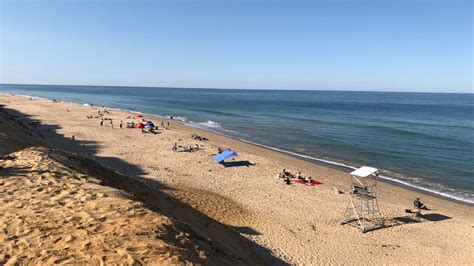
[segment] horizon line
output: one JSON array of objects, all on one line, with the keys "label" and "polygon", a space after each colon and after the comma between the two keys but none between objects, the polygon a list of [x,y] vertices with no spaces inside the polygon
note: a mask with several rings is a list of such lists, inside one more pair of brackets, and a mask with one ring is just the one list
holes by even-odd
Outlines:
[{"label": "horizon line", "polygon": [[22,85],[31,86],[60,86],[81,87],[108,87],[131,88],[138,88],[161,89],[191,89],[214,90],[239,90],[262,91],[310,91],[333,92],[363,92],[386,93],[415,93],[438,94],[474,94],[474,90],[466,92],[448,92],[440,91],[442,92],[419,91],[395,91],[389,90],[385,91],[365,90],[348,90],[340,89],[342,90],[308,89],[277,89],[279,88],[271,89],[260,89],[238,88],[223,88],[201,87],[190,87],[168,86],[147,86],[125,85],[95,85],[73,84],[46,84],[24,83],[0,83],[0,85],[17,85],[24,86]]}]

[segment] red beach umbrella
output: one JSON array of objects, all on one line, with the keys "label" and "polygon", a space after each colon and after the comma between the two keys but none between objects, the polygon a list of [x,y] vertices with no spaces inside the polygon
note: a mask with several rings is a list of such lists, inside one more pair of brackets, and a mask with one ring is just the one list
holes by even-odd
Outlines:
[{"label": "red beach umbrella", "polygon": [[135,124],[135,128],[143,128],[146,126],[142,123],[140,122]]}]

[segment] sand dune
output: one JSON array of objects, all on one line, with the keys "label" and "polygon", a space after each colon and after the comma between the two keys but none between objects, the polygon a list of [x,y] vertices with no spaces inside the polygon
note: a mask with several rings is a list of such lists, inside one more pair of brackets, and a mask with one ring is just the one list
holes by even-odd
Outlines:
[{"label": "sand dune", "polygon": [[[185,264],[190,263],[219,265],[224,264],[261,264],[260,260],[252,255],[252,251],[240,239],[239,235],[181,203],[164,195],[136,180],[114,172],[87,158],[55,149],[40,147],[25,148],[33,143],[41,145],[41,140],[32,141],[33,135],[26,134],[30,142],[22,142],[25,132],[16,124],[11,123],[0,116],[5,141],[0,141],[2,147],[7,147],[6,142],[10,141],[9,150],[20,150],[9,154],[4,153],[0,162],[0,226],[0,264],[12,265],[21,264],[122,264],[134,265],[139,264]],[[212,226],[215,231],[211,233],[201,230],[197,233],[189,226],[197,224]],[[220,244],[221,238],[228,240]]]},{"label": "sand dune", "polygon": [[[188,238],[189,243],[198,243],[199,249],[195,249],[193,244],[179,245],[164,241],[168,245],[180,247],[188,250],[179,256],[184,261],[211,263],[228,262],[232,263],[241,262],[249,264],[321,264],[325,263],[344,264],[474,264],[474,216],[473,207],[438,198],[385,183],[381,184],[379,190],[381,211],[387,225],[382,229],[364,234],[353,228],[340,225],[340,219],[348,201],[348,194],[334,194],[334,186],[347,192],[348,178],[346,173],[304,161],[279,153],[197,129],[188,127],[172,121],[169,129],[161,130],[159,134],[143,134],[138,130],[117,128],[117,121],[137,121],[137,119],[127,119],[132,113],[113,110],[106,115],[116,121],[113,129],[108,123],[101,126],[98,119],[87,119],[86,115],[94,115],[103,108],[92,107],[63,102],[54,104],[46,100],[30,100],[24,97],[2,95],[0,99],[6,107],[4,113],[27,125],[35,120],[40,120],[40,125],[27,126],[33,135],[37,135],[48,146],[81,154],[79,162],[73,163],[66,156],[49,153],[49,157],[75,170],[95,177],[104,176],[102,164],[126,175],[115,173],[112,178],[98,178],[104,185],[132,193],[139,202],[144,202],[154,213],[166,216],[174,224],[180,222],[191,232]],[[274,177],[284,167],[294,172],[300,171],[315,178],[325,184],[312,187],[295,184],[288,186]],[[252,165],[225,168],[212,161],[211,157],[219,147],[233,147],[239,155],[234,162],[250,161]],[[405,208],[410,208],[414,198],[420,196],[432,210],[426,212],[423,219],[415,221],[405,213]],[[175,142],[181,145],[199,144],[202,148],[195,153],[173,152],[171,148]],[[73,215],[85,220],[102,217],[103,213],[81,216],[79,211]],[[193,132],[211,140],[198,142],[191,138]],[[22,196],[7,197],[20,205]],[[101,198],[96,196],[91,202],[99,200],[110,200],[113,196]],[[155,117],[146,117],[158,123],[165,120]],[[130,210],[121,209],[122,216],[126,216]],[[8,210],[17,210],[13,205],[9,205]],[[136,260],[146,260],[146,254]],[[225,253],[225,257],[214,256]],[[214,249],[208,250],[209,245]]]},{"label": "sand dune", "polygon": [[10,155],[16,159],[4,161],[3,166],[1,188],[2,205],[0,205],[2,232],[0,236],[2,259],[2,263],[14,264],[19,263],[35,264],[78,263],[96,264],[103,263],[160,263],[171,264],[190,261],[198,262],[207,258],[208,250],[204,249],[190,239],[189,234],[177,228],[173,221],[164,216],[157,215],[119,190],[112,189],[96,184],[87,176],[76,172],[54,161],[49,156],[51,152],[43,148],[29,148]]}]

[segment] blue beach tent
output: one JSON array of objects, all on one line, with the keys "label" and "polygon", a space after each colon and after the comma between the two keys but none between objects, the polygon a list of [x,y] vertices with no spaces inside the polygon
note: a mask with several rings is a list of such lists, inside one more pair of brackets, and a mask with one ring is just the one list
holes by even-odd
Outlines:
[{"label": "blue beach tent", "polygon": [[229,158],[233,156],[237,156],[236,152],[232,151],[233,150],[226,149],[221,153],[212,158],[212,159],[218,163],[222,163],[224,160]]},{"label": "blue beach tent", "polygon": [[145,126],[151,128],[155,127],[152,121],[147,121]]}]

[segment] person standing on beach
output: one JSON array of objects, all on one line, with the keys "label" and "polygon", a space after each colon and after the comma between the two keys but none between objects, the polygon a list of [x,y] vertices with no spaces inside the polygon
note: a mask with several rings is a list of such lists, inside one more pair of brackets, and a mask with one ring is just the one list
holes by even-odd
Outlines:
[{"label": "person standing on beach", "polygon": [[102,118],[100,124],[102,127],[103,125],[104,120]]},{"label": "person standing on beach", "polygon": [[123,126],[123,121],[121,120],[119,126],[121,130]]}]

